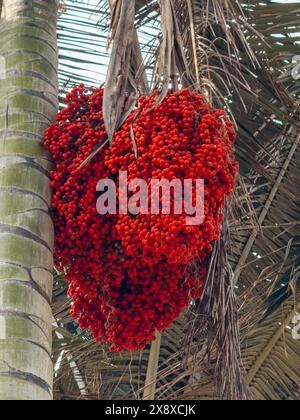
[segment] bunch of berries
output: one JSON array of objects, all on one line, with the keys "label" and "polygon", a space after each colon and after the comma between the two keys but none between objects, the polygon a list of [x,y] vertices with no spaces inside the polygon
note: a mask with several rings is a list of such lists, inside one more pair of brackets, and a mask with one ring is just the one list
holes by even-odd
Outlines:
[{"label": "bunch of berries", "polygon": [[[54,193],[52,206],[56,231],[55,258],[57,267],[65,272],[69,285],[69,294],[73,300],[72,315],[78,319],[80,327],[90,329],[96,341],[109,342],[112,351],[143,349],[148,342],[154,339],[155,330],[163,331],[176,319],[184,308],[188,307],[192,299],[201,297],[205,283],[207,266],[214,241],[219,239],[222,220],[222,210],[226,198],[233,190],[238,168],[232,145],[235,138],[233,127],[222,110],[214,110],[198,93],[183,90],[175,94],[169,94],[161,104],[156,105],[156,94],[140,99],[138,107],[115,135],[113,145],[102,148],[88,164],[82,165],[95,149],[107,141],[102,112],[103,89],[87,89],[81,84],[66,96],[67,107],[57,114],[57,122],[46,131],[45,144],[52,154],[54,169],[51,174],[52,186]],[[137,179],[145,181],[151,191],[151,180],[190,180],[194,187],[200,178],[205,184],[203,205],[204,219],[201,224],[187,224],[186,195],[182,196],[182,213],[175,211],[175,205],[171,204],[169,213],[161,211],[163,197],[159,198],[159,212],[151,215],[151,209],[134,215],[121,213],[100,215],[97,210],[99,180],[110,179],[116,182],[117,203],[121,206],[120,179],[119,173],[127,172],[127,183]],[[197,203],[197,194],[193,187],[190,199],[193,208]],[[176,192],[172,190],[170,195],[172,203]]]}]

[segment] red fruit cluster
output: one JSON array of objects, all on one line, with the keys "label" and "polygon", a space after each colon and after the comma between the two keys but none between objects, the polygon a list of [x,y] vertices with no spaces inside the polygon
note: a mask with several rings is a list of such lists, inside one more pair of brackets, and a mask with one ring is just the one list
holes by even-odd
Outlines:
[{"label": "red fruit cluster", "polygon": [[[54,193],[52,206],[56,231],[55,260],[58,268],[64,270],[69,284],[69,293],[73,300],[72,315],[77,318],[81,327],[90,329],[96,341],[111,343],[111,351],[142,349],[154,336],[156,330],[164,331],[193,299],[201,296],[205,282],[207,261],[212,249],[212,243],[219,238],[225,196],[232,192],[238,168],[232,147],[235,136],[232,126],[223,111],[212,109],[199,94],[184,90],[174,95],[170,94],[159,106],[155,105],[155,94],[148,98],[141,98],[138,108],[127,120],[120,131],[116,133],[112,147],[103,149],[86,165],[78,169],[95,148],[105,142],[106,138],[102,112],[103,89],[87,90],[81,85],[66,96],[67,107],[58,114],[56,124],[47,129],[45,142],[53,157],[54,169],[51,175]],[[119,171],[128,171],[128,182],[137,178],[145,180],[150,187],[152,179],[182,180],[191,179],[195,185],[197,179],[205,179],[204,223],[198,226],[187,226],[185,211],[182,215],[175,214],[173,207],[170,215],[159,214],[111,215],[99,216],[96,206],[99,193],[95,190],[100,179],[114,179],[119,187]],[[133,145],[135,141],[138,154],[136,159]],[[193,203],[196,199],[194,190]]]}]

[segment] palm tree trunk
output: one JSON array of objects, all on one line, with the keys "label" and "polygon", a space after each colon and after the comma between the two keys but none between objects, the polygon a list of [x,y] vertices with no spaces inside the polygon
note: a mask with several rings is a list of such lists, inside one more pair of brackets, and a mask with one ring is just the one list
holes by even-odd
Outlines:
[{"label": "palm tree trunk", "polygon": [[51,358],[51,322],[52,267],[53,227],[49,213],[49,208],[51,197],[49,180],[50,160],[41,144],[45,129],[53,120],[58,107],[57,92],[57,64],[58,60],[56,36],[57,0],[3,0],[0,24],[0,220],[0,400],[52,400],[53,365]]}]

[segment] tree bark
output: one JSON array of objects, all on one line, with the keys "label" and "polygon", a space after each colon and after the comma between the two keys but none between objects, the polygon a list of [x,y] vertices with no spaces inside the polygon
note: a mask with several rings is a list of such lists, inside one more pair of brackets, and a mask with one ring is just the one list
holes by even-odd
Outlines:
[{"label": "tree bark", "polygon": [[53,227],[49,211],[51,198],[49,175],[51,162],[41,143],[46,129],[53,120],[57,111],[58,103],[57,71],[58,61],[56,27],[58,0],[3,0],[0,24],[0,221],[0,400],[52,400],[53,365],[51,358],[52,333],[51,328],[52,321],[51,302],[52,289],[53,245]]}]

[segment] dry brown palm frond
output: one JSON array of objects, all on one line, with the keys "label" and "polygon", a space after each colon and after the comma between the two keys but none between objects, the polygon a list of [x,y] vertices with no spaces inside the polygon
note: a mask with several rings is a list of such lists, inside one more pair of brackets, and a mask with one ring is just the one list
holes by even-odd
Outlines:
[{"label": "dry brown palm frond", "polygon": [[175,9],[176,5],[170,0],[159,0],[161,21],[162,37],[162,41],[160,49],[157,55],[157,75],[158,79],[155,84],[161,91],[157,98],[157,103],[159,103],[165,98],[171,82],[174,91],[177,91],[179,86],[179,78],[182,85],[186,87],[195,85],[195,81],[190,73],[187,59],[182,38],[180,32]]},{"label": "dry brown palm frond", "polygon": [[[215,362],[215,367],[214,372],[216,396],[220,399],[231,400],[246,400],[251,399],[251,395],[243,377],[243,373],[241,369],[240,338],[238,315],[238,306],[234,288],[233,277],[233,272],[228,259],[230,252],[230,241],[227,218],[226,215],[223,225],[220,241],[216,243],[214,249],[211,259],[206,286],[204,294],[194,312],[195,317],[192,331],[188,333],[190,336],[190,342],[194,343],[199,340],[200,348],[207,347],[203,352],[206,353],[209,361],[213,358]],[[208,340],[207,344],[203,337],[203,332],[207,333]],[[201,370],[200,364],[197,371]]]},{"label": "dry brown palm frond", "polygon": [[113,44],[108,68],[103,101],[103,117],[109,141],[111,144],[116,131],[127,118],[135,106],[140,93],[147,93],[147,86],[140,49],[134,25],[135,19],[135,0],[120,0],[118,1],[110,1],[112,13],[110,34],[110,40]]}]

